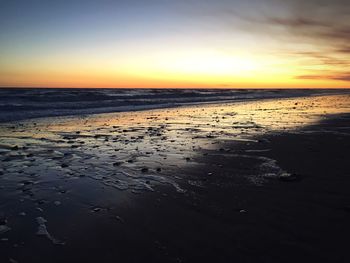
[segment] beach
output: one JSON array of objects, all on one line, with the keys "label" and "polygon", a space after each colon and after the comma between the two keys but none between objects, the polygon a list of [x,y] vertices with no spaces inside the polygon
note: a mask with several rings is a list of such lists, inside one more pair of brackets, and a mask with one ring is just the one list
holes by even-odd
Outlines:
[{"label": "beach", "polygon": [[325,94],[239,99],[235,101],[208,101],[198,104],[184,103],[139,111],[102,112],[78,111],[73,115],[41,116],[36,113],[28,118],[18,118],[0,123],[0,262],[267,262],[350,262],[346,244],[350,233],[349,155],[350,143],[350,94],[340,94]]}]

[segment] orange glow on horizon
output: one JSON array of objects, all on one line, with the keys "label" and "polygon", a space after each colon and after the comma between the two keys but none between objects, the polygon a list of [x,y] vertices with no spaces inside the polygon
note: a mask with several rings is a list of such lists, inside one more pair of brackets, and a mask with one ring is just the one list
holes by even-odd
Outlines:
[{"label": "orange glow on horizon", "polygon": [[112,55],[110,59],[102,59],[98,57],[90,57],[52,58],[48,60],[27,61],[12,65],[0,74],[0,87],[40,87],[85,88],[346,88],[350,87],[346,81],[319,78],[301,79],[294,76],[310,74],[307,68],[300,66],[299,61],[289,59],[288,57],[267,55],[253,55],[241,52],[224,53],[213,50],[188,50],[184,49],[179,51],[162,50],[148,54],[147,52],[135,55],[129,54],[122,56],[118,54]]},{"label": "orange glow on horizon", "polygon": [[328,1],[326,6],[314,1],[298,1],[294,0],[278,1],[271,0],[251,1],[236,0],[198,1],[167,1],[155,0],[150,3],[146,1],[78,1],[74,4],[67,1],[56,1],[53,5],[35,1],[29,4],[25,1],[6,1],[1,9],[0,24],[0,87],[34,87],[149,88],[350,88],[350,50],[348,29],[350,25],[349,11],[343,1]]}]

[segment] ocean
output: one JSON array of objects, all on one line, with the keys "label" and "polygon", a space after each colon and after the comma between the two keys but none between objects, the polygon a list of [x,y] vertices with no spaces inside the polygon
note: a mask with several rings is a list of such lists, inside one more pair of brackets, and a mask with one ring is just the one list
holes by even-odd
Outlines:
[{"label": "ocean", "polygon": [[162,108],[179,106],[188,104],[211,103],[223,101],[240,101],[258,99],[290,97],[306,96],[313,95],[335,93],[344,93],[344,90],[286,89],[181,89],[72,89],[50,88],[2,88],[0,91],[0,122],[8,122],[28,119],[32,118],[58,116],[80,115],[100,113],[128,111]]}]

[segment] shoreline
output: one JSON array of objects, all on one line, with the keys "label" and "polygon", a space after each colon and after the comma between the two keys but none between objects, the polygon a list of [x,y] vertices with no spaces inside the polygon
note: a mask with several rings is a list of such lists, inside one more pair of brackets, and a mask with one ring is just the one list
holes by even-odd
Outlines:
[{"label": "shoreline", "polygon": [[240,105],[234,103],[177,108],[138,112],[116,113],[59,120],[34,124],[29,122],[22,126],[0,130],[2,141],[0,147],[0,213],[1,225],[0,260],[7,263],[10,258],[19,262],[107,262],[118,259],[123,262],[138,262],[146,260],[154,262],[296,262],[347,262],[346,241],[350,231],[348,224],[350,199],[348,192],[350,181],[347,177],[349,166],[346,161],[350,140],[349,95],[340,96],[312,97],[258,101]]},{"label": "shoreline", "polygon": [[[130,106],[124,106],[101,108],[91,108],[76,110],[72,110],[76,113],[59,113],[46,116],[23,117],[11,120],[0,121],[0,125],[5,124],[9,124],[18,122],[35,121],[40,121],[41,119],[52,118],[73,118],[79,116],[85,117],[102,114],[132,112],[140,112],[145,111],[177,108],[184,107],[207,105],[223,104],[228,103],[237,103],[272,100],[281,99],[303,98],[308,97],[330,96],[345,95],[350,94],[350,91],[347,89],[338,89],[334,90],[330,89],[318,89],[317,92],[308,94],[298,94],[294,95],[290,94],[285,94],[267,97],[248,98],[228,99],[216,100],[208,101],[204,101],[182,102],[170,104],[155,104],[151,105],[131,106],[134,108],[130,108]],[[292,91],[289,89],[272,89],[271,91],[281,92],[288,91]],[[330,93],[316,93],[318,92],[327,90]],[[311,89],[301,89],[303,90],[314,91]],[[91,110],[95,109],[95,111]]]}]

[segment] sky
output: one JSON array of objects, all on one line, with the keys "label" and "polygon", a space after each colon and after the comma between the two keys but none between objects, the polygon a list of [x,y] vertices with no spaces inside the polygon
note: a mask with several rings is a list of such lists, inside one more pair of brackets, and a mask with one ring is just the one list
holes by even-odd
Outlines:
[{"label": "sky", "polygon": [[36,0],[0,0],[0,87],[44,87],[169,88],[350,88],[350,5],[348,0],[177,0],[62,0],[58,1]]}]

